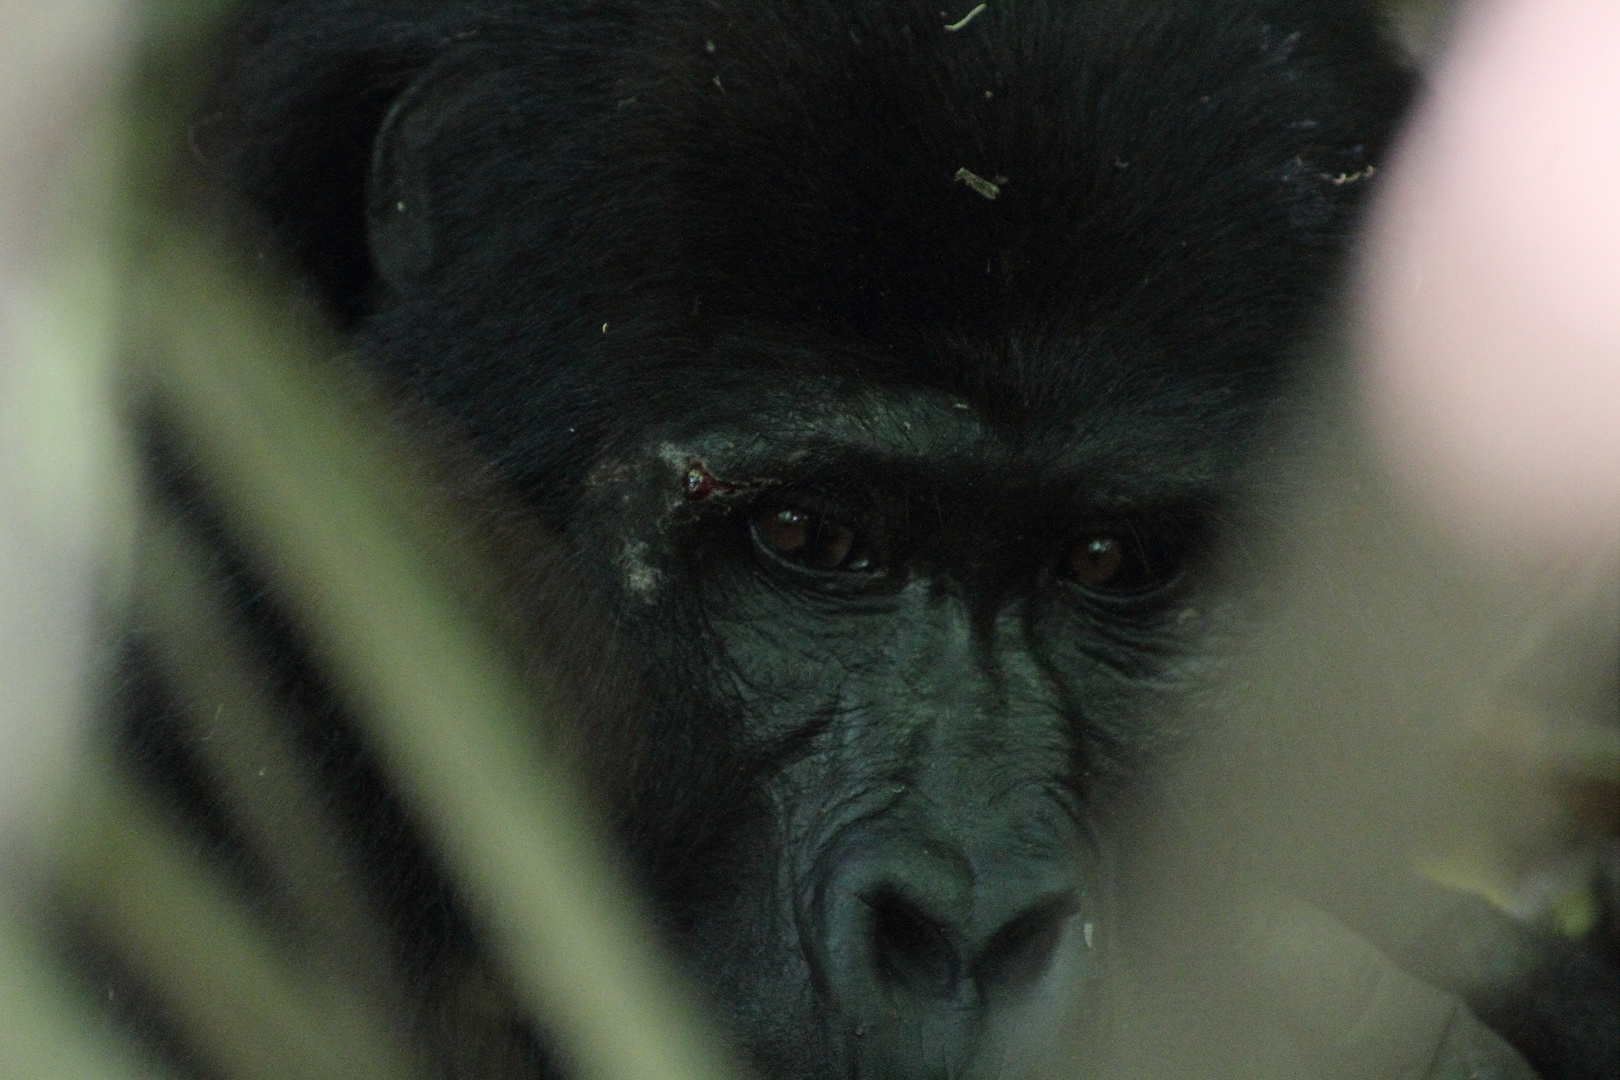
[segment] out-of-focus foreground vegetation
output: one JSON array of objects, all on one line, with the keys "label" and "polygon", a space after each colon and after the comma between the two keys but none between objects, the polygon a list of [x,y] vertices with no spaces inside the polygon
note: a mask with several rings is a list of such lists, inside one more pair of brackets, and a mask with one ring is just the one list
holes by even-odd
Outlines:
[{"label": "out-of-focus foreground vegetation", "polygon": [[[0,628],[1,724],[18,731],[67,732],[33,757],[44,780],[0,804],[8,831],[0,869],[0,1077],[149,1077],[120,1031],[54,961],[42,907],[68,909],[119,957],[147,974],[154,994],[219,1077],[288,1080],[426,1075],[397,1019],[397,997],[344,867],[330,863],[322,801],[287,755],[274,717],[202,581],[196,552],[142,504],[121,425],[130,402],[155,398],[200,450],[229,519],[300,609],[399,785],[445,851],[522,997],[589,1080],[715,1080],[736,1073],[647,931],[567,777],[532,738],[528,716],[558,707],[489,648],[457,582],[475,573],[432,527],[439,509],[396,432],[318,362],[336,348],[306,310],[198,230],[174,204],[174,156],[212,65],[216,31],[231,5],[202,0],[151,0],[138,12],[120,84],[73,122],[55,184],[36,214],[27,266],[9,277],[0,404],[1,496],[48,536],[71,538],[55,579],[4,545]],[[1423,869],[1576,938],[1594,931],[1606,878],[1594,873],[1620,793],[1620,728],[1607,711],[1603,620],[1613,606],[1600,581],[1549,618],[1535,648],[1496,669],[1509,689],[1444,744],[1455,770],[1435,792],[1472,799],[1433,816]],[[108,632],[131,604],[158,629],[182,693],[235,703],[234,742],[214,764],[227,772],[249,760],[269,778],[236,810],[291,880],[326,883],[303,894],[315,944],[291,950],[202,868],[174,826],[117,778],[87,720],[110,642],[80,643],[94,611]],[[1391,588],[1362,602],[1368,621],[1409,619],[1384,642],[1423,641],[1394,659],[1369,646],[1367,662],[1434,666],[1443,679],[1472,677],[1459,642],[1483,645],[1446,621],[1485,607],[1405,608]],[[1278,674],[1271,702],[1305,701],[1322,690],[1317,671],[1309,682]],[[1310,652],[1296,637],[1259,658],[1264,672]],[[1301,604],[1339,584],[1302,573]],[[34,612],[48,610],[64,634],[30,635]],[[1343,554],[1370,537],[1346,532],[1322,549]],[[1437,5],[1418,4],[1411,25],[1420,38]]]}]

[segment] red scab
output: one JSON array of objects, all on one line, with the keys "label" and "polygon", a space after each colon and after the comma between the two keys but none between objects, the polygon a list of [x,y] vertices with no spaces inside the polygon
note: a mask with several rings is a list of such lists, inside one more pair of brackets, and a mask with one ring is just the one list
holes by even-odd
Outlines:
[{"label": "red scab", "polygon": [[715,494],[727,494],[735,491],[735,487],[714,477],[702,463],[694,462],[690,466],[686,475],[686,497],[692,501],[702,501]]}]

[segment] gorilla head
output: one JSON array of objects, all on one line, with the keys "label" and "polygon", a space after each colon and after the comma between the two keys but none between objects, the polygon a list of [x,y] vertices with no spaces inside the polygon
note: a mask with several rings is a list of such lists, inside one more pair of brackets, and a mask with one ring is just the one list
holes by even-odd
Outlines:
[{"label": "gorilla head", "polygon": [[558,538],[630,647],[650,704],[598,748],[622,842],[668,932],[764,1075],[784,1078],[993,1076],[1071,1016],[1116,948],[1115,865],[1131,845],[1117,814],[1175,734],[1174,705],[1199,672],[1195,644],[1213,609],[1201,563],[1313,308],[1323,300],[1407,86],[1366,9],[1338,0],[1013,0],[953,13],[913,0],[283,2],[252,12],[200,141],[389,389],[442,425]]}]

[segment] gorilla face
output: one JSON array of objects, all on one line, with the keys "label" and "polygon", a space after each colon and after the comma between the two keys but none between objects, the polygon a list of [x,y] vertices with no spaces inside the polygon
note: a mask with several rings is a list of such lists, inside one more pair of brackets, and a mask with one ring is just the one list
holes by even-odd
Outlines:
[{"label": "gorilla face", "polygon": [[1328,289],[1358,199],[1406,92],[1367,12],[1338,0],[1001,2],[960,23],[924,3],[715,2],[675,5],[580,1],[549,4],[267,4],[249,20],[213,122],[218,159],[390,388],[439,418],[559,535],[638,659],[649,703],[630,731],[599,750],[615,780],[619,834],[672,936],[763,1073],[784,1078],[1009,1075],[1078,1018],[1116,940],[1115,864],[1130,844],[1116,813],[1173,738],[1173,705],[1199,668],[1197,640],[1213,611],[1202,562],[1312,310]]},{"label": "gorilla face", "polygon": [[[1196,623],[1197,565],[1206,513],[1224,494],[1196,467],[1187,476],[1133,462],[1144,419],[1093,386],[1076,409],[999,409],[989,396],[877,388],[824,377],[735,392],[738,415],[688,432],[675,427],[639,454],[613,457],[591,476],[577,527],[619,585],[623,618],[660,664],[651,685],[696,689],[652,724],[676,738],[726,746],[717,775],[691,770],[680,804],[720,843],[695,855],[662,839],[650,847],[680,853],[649,876],[681,912],[680,933],[772,1075],[911,1075],[920,1068],[959,1072],[1038,1050],[1057,1017],[1078,1017],[1111,933],[1108,810],[1161,731],[1151,729]],[[641,805],[634,817],[669,812]]]}]

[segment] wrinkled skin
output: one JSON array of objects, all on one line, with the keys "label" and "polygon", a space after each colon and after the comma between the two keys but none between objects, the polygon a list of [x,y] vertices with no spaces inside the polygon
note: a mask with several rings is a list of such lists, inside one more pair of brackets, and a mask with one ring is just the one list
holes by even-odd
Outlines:
[{"label": "wrinkled skin", "polygon": [[[1132,850],[1122,812],[1176,742],[1182,694],[1205,678],[1204,644],[1223,607],[1205,567],[1310,320],[1331,290],[1355,214],[1408,90],[1368,11],[1340,0],[1000,2],[955,31],[918,2],[262,3],[260,4],[248,17],[195,144],[353,341],[369,373],[449,436],[561,542],[574,574],[610,615],[648,704],[596,750],[624,847],[672,940],[761,1074],[781,1080],[1029,1075],[1088,1024],[1098,985],[1121,952],[1116,867]],[[469,946],[453,900],[387,812],[358,813],[356,834],[425,986]],[[352,785],[383,807],[355,749]]]}]

